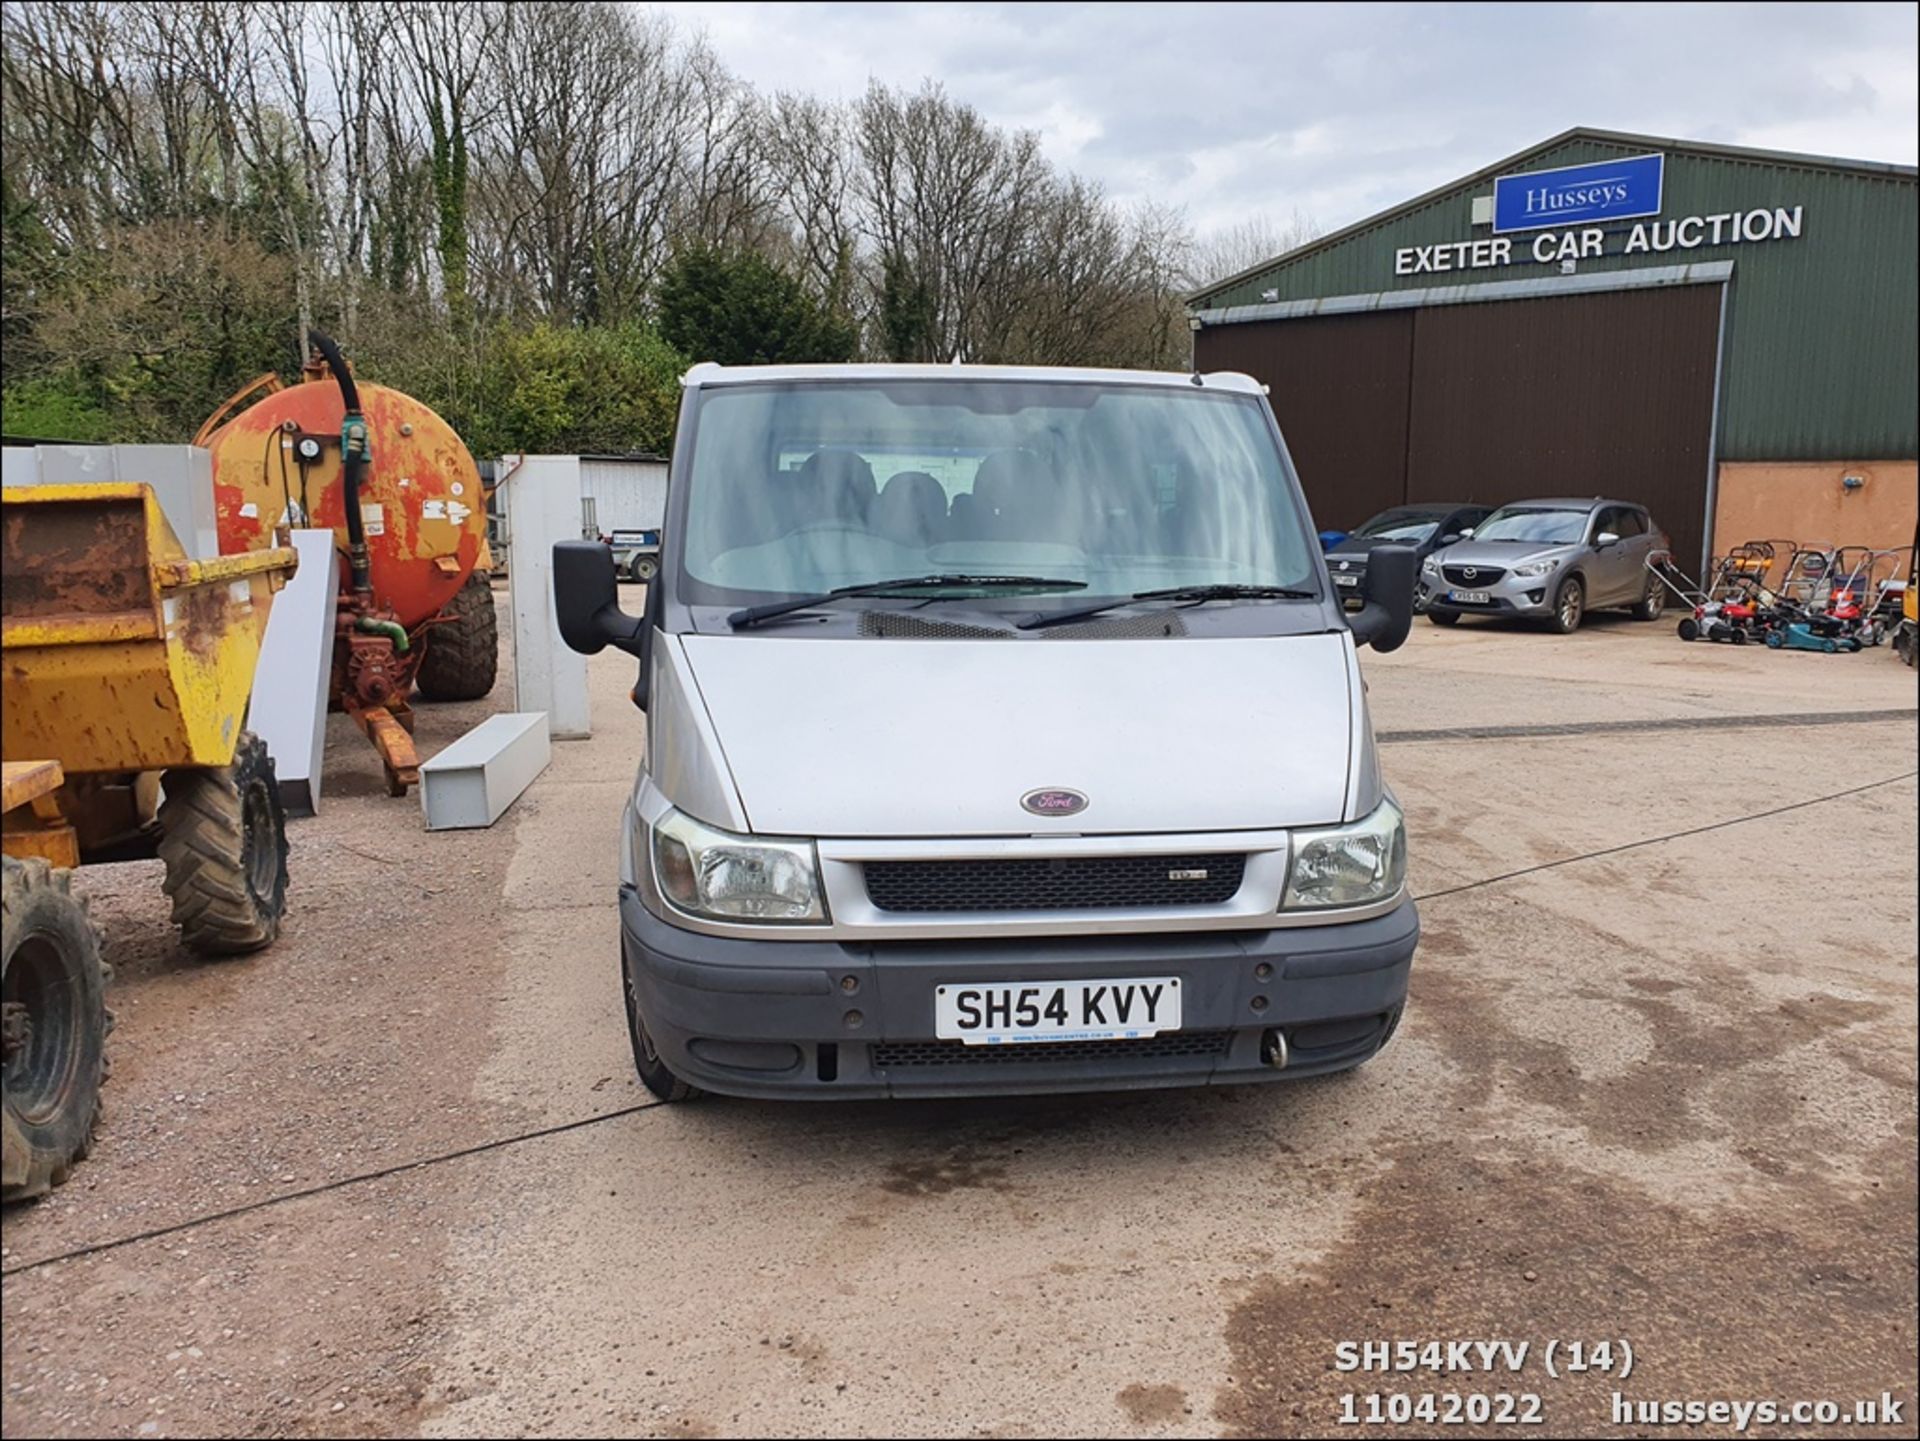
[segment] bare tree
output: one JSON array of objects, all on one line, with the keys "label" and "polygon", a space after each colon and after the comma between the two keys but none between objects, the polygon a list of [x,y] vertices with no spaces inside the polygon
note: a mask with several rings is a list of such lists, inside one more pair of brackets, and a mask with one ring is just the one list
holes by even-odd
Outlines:
[{"label": "bare tree", "polygon": [[[1002,286],[1026,244],[1050,175],[1032,132],[1001,132],[988,125],[976,110],[948,99],[936,84],[907,97],[875,83],[859,105],[857,115],[863,229],[878,252],[890,348],[899,358],[970,359],[998,351],[1006,335]],[[923,319],[900,323],[908,313]]]},{"label": "bare tree", "polygon": [[497,55],[495,40],[506,20],[509,8],[497,0],[404,0],[397,9],[397,32],[406,49],[406,62],[395,67],[410,80],[413,94],[430,139],[429,170],[436,210],[435,245],[444,296],[457,331],[465,331],[471,318],[468,264],[470,237],[468,219],[469,147],[475,130],[487,122],[495,92],[480,87]]},{"label": "bare tree", "polygon": [[331,154],[334,182],[329,188],[330,202],[325,209],[340,288],[343,336],[350,342],[357,336],[361,291],[368,268],[367,246],[376,205],[377,169],[375,151],[380,92],[389,83],[382,60],[395,36],[396,16],[391,5],[362,3],[326,6],[318,21],[319,41],[337,114],[336,142]]},{"label": "bare tree", "polygon": [[369,284],[388,292],[371,334],[384,346],[438,346],[452,375],[471,375],[483,359],[475,320],[629,323],[648,316],[662,267],[683,246],[757,250],[795,275],[834,314],[855,321],[868,352],[906,358],[1174,364],[1184,349],[1180,288],[1271,256],[1314,232],[1309,222],[1242,221],[1196,247],[1176,212],[1148,207],[1125,213],[1095,187],[1049,166],[1033,133],[1000,129],[932,83],[908,92],[877,84],[851,105],[788,94],[762,99],[666,20],[612,0],[371,0],[323,6],[295,0],[2,0],[0,87],[7,214],[32,216],[32,265],[9,263],[5,315],[10,342],[40,309],[38,295],[130,250],[121,231],[168,222],[167,254],[198,226],[214,241],[248,238],[284,262],[299,335],[321,322],[357,335]]},{"label": "bare tree", "polygon": [[797,270],[817,296],[841,311],[851,308],[854,258],[858,239],[853,205],[857,157],[847,110],[813,97],[781,93],[764,112],[762,149],[769,188]]},{"label": "bare tree", "polygon": [[476,133],[474,257],[489,307],[502,312],[549,314],[590,321],[633,316],[675,243],[752,244],[771,213],[756,161],[753,98],[701,45],[680,45],[667,23],[610,4],[514,6],[496,36],[497,66],[518,79],[503,92],[493,123]]},{"label": "bare tree", "polygon": [[496,66],[516,82],[503,88],[494,123],[478,138],[474,222],[476,279],[487,307],[499,312],[542,313],[576,317],[591,286],[594,233],[599,214],[612,205],[628,163],[630,89],[649,83],[647,55],[622,17],[601,6],[535,6],[510,8],[497,35]]},{"label": "bare tree", "polygon": [[202,6],[172,6],[153,0],[122,4],[77,0],[69,5],[9,3],[4,10],[4,88],[9,172],[48,207],[47,219],[66,239],[81,244],[105,222],[136,222],[193,211],[212,177],[221,187],[221,198],[231,200],[234,169],[227,159],[203,83],[200,45],[220,46]]},{"label": "bare tree", "polygon": [[760,144],[763,133],[758,99],[722,65],[704,42],[696,42],[685,54],[693,121],[686,185],[675,228],[688,242],[724,248],[755,246],[765,243],[774,221],[773,201],[765,180]]},{"label": "bare tree", "polygon": [[1296,208],[1285,223],[1260,213],[1206,234],[1195,243],[1185,279],[1190,288],[1197,289],[1264,264],[1318,238],[1323,233],[1319,224]]},{"label": "bare tree", "polygon": [[1192,345],[1184,300],[1192,265],[1193,237],[1183,214],[1169,207],[1148,204],[1140,206],[1131,217],[1131,244],[1135,265],[1136,306],[1130,345],[1137,364],[1149,369],[1164,370],[1184,367],[1190,362]]}]

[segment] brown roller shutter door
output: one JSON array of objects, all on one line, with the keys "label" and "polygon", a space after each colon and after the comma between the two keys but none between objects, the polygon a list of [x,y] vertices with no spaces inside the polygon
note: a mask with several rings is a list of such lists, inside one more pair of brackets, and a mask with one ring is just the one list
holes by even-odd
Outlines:
[{"label": "brown roller shutter door", "polygon": [[1195,335],[1199,368],[1241,370],[1266,383],[1319,525],[1348,529],[1388,506],[1422,500],[1498,502],[1542,496],[1602,494],[1644,504],[1668,532],[1683,568],[1696,567],[1702,546],[1721,287],[1707,284],[1211,327]]},{"label": "brown roller shutter door", "polygon": [[1644,504],[1669,535],[1682,568],[1696,568],[1702,543],[1721,287],[1706,284],[1535,300],[1444,306],[1419,311],[1414,337],[1414,373],[1406,489],[1411,499],[1470,499],[1491,503],[1555,495],[1603,495]]},{"label": "brown roller shutter door", "polygon": [[1269,398],[1318,524],[1347,529],[1385,508],[1402,503],[1405,490],[1409,385],[1415,311],[1403,310],[1293,321],[1247,323],[1207,328],[1194,336],[1199,369],[1242,371],[1270,386]]}]

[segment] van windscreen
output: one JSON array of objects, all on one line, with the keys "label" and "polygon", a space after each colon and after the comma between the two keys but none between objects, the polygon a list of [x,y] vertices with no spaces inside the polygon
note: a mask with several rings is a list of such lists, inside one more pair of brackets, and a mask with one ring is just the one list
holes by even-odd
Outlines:
[{"label": "van windscreen", "polygon": [[[695,408],[682,535],[682,599],[717,603],[819,592],[893,577],[940,573],[1036,575],[1085,582],[1074,601],[1181,585],[1232,584],[1313,587],[1315,553],[1260,402],[1252,396],[1126,383],[907,381],[720,385],[702,391]],[[985,604],[1032,610],[1034,598],[1004,593]]]}]

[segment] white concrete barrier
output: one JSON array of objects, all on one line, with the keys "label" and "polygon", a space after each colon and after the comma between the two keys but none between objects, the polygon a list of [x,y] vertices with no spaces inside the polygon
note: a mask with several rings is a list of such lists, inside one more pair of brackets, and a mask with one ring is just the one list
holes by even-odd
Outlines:
[{"label": "white concrete barrier", "polygon": [[553,739],[581,739],[591,735],[585,657],[566,647],[557,628],[552,591],[552,546],[560,540],[580,540],[582,520],[580,459],[571,455],[504,457],[498,465],[499,488],[509,523],[510,598],[513,621],[515,705],[518,712],[545,712]]},{"label": "white concrete barrier", "polygon": [[490,827],[551,761],[546,715],[537,712],[494,714],[421,765],[419,789],[427,830]]}]

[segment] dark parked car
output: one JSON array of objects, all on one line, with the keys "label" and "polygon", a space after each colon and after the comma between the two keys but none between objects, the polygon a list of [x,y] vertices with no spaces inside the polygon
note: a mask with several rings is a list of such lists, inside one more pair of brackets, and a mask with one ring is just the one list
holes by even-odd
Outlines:
[{"label": "dark parked car", "polygon": [[1440,547],[1457,541],[1491,512],[1489,506],[1431,501],[1391,508],[1377,515],[1330,547],[1326,557],[1329,571],[1349,611],[1359,607],[1366,573],[1368,552],[1377,545],[1390,543],[1414,546],[1420,561]]}]

